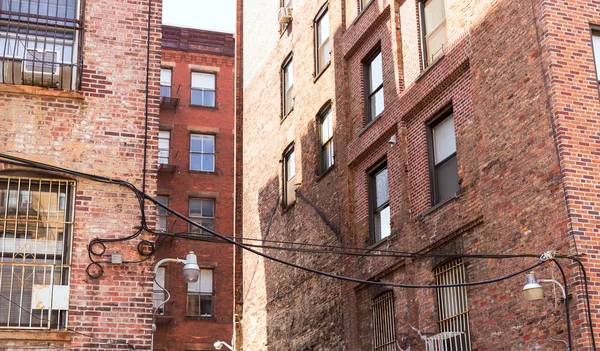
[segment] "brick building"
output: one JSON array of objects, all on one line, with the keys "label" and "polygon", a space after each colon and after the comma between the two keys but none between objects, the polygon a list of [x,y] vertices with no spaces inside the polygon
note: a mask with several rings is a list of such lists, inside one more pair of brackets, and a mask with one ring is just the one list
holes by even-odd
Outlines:
[{"label": "brick building", "polygon": [[[161,73],[160,85],[161,93],[160,109],[157,199],[178,212],[226,236],[233,236],[234,145],[234,38],[231,34],[195,29],[163,26]],[[204,241],[197,241],[180,238],[166,238],[159,246],[156,258],[173,257],[184,258],[189,251],[196,252],[201,270],[200,282],[188,285],[182,280],[180,264],[166,264],[159,269],[158,280],[171,293],[171,299],[159,309],[155,321],[157,325],[154,342],[154,350],[212,350],[214,342],[221,340],[230,343],[232,338],[233,318],[233,246],[217,242],[209,235],[202,233],[160,210],[156,229],[171,233],[191,233]],[[155,306],[160,305],[165,297],[160,288],[155,285]]]},{"label": "brick building", "polygon": [[[156,191],[160,41],[161,1],[48,0],[7,0],[0,3],[0,154],[0,313],[0,344],[3,348],[26,349],[131,350],[149,350],[152,336],[152,261],[137,252],[138,243],[154,238],[145,233],[119,241],[139,231],[142,215],[135,194],[125,187],[111,182],[107,178],[127,181],[151,195]],[[9,157],[15,157],[105,177],[103,182],[68,171],[45,169]],[[90,254],[88,248],[91,242],[97,239]]]},{"label": "brick building", "polygon": [[[436,0],[273,1],[260,1],[243,6],[243,80],[243,123],[237,126],[243,158],[238,170],[243,170],[243,197],[236,217],[245,238],[263,240],[265,245],[282,246],[281,241],[358,248],[355,255],[263,249],[265,253],[312,268],[369,281],[423,285],[475,282],[506,276],[535,265],[537,257],[502,258],[452,257],[445,256],[391,257],[381,250],[447,255],[532,254],[536,257],[549,250],[580,257],[587,270],[594,325],[598,325],[597,227],[600,162],[597,149],[600,67],[600,5],[593,1]],[[524,273],[499,282],[467,287],[428,289],[395,288],[336,280],[281,265],[249,253],[243,253],[242,323],[236,336],[238,350],[426,350],[426,342],[454,343],[452,350],[503,350],[564,349],[568,331],[561,293],[545,284],[546,299],[532,303],[523,301]],[[571,259],[557,259],[566,272],[573,350],[593,350],[581,272]],[[535,269],[537,277],[563,280],[557,265],[550,261]],[[317,249],[295,243],[292,248]]]}]

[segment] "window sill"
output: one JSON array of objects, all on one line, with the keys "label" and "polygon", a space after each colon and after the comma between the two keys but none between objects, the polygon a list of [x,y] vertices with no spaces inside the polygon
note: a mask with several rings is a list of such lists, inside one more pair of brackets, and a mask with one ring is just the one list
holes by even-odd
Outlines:
[{"label": "window sill", "polygon": [[335,167],[335,163],[334,163],[321,174],[316,178],[316,182],[318,182],[331,172],[334,167]]},{"label": "window sill", "polygon": [[434,60],[436,61],[434,61],[422,70],[422,71],[417,77],[416,76],[415,83],[422,79],[428,72],[432,70],[434,66],[435,66],[445,57],[445,53],[442,53],[439,57]]},{"label": "window sill", "polygon": [[49,88],[35,86],[6,84],[0,83],[0,93],[19,94],[29,95],[44,96],[59,98],[63,98],[84,100],[85,96],[84,92],[80,91],[70,90],[64,90]]},{"label": "window sill", "polygon": [[374,123],[380,119],[385,112],[385,108],[382,112],[364,126],[359,131],[357,136],[359,137],[369,129]]},{"label": "window sill", "polygon": [[385,244],[390,241],[396,237],[396,233],[393,233],[388,236],[384,238],[379,241],[372,244],[366,248],[367,251],[371,251],[375,250],[384,244]]},{"label": "window sill", "polygon": [[194,170],[188,169],[187,172],[190,173],[202,174],[213,175],[217,175],[216,169],[215,171],[210,171]]},{"label": "window sill", "polygon": [[71,333],[67,331],[51,331],[41,330],[39,331],[29,330],[8,329],[0,331],[0,340],[30,341],[62,342],[71,342]]},{"label": "window sill", "polygon": [[286,114],[281,118],[280,123],[281,124],[289,117],[294,110],[294,106],[292,106],[289,112]]},{"label": "window sill", "polygon": [[419,215],[418,214],[417,219],[422,219],[426,216],[434,212],[448,203],[452,202],[458,198],[459,196],[460,190],[455,193],[455,195],[445,200],[434,205]]},{"label": "window sill", "polygon": [[296,200],[295,199],[292,203],[285,205],[286,204],[282,204],[282,215],[286,213],[292,209],[295,205],[296,204]]},{"label": "window sill", "polygon": [[209,316],[205,317],[201,316],[187,316],[186,314],[186,320],[206,321],[213,322],[217,322],[217,318],[214,316]]},{"label": "window sill", "polygon": [[313,83],[316,83],[319,79],[328,69],[331,65],[331,58],[330,60],[327,64],[320,72],[316,74],[313,80]]},{"label": "window sill", "polygon": [[218,107],[216,106],[207,106],[203,105],[189,104],[188,106],[191,108],[199,108],[203,109],[218,110]]}]

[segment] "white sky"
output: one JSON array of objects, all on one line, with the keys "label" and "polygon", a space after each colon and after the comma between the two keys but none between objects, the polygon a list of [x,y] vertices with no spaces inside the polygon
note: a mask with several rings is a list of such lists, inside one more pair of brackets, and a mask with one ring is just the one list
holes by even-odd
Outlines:
[{"label": "white sky", "polygon": [[235,32],[235,0],[163,0],[163,24],[170,25],[233,33]]}]

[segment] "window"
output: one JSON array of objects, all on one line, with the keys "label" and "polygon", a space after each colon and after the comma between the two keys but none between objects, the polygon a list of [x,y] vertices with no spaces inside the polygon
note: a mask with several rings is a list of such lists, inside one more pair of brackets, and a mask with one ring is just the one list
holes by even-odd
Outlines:
[{"label": "window", "polygon": [[367,6],[369,4],[371,0],[358,0],[359,6],[359,12],[362,12]]},{"label": "window", "polygon": [[382,65],[382,55],[379,47],[375,52],[371,54],[365,62],[365,90],[366,94],[365,109],[365,122],[367,123],[378,117],[384,108],[383,78]]},{"label": "window", "polygon": [[290,113],[293,107],[294,103],[293,80],[293,64],[291,55],[285,62],[282,68],[282,72],[283,90],[282,94],[283,110],[283,117]]},{"label": "window", "polygon": [[82,11],[77,0],[0,0],[0,68],[0,83],[40,86],[53,88],[74,90],[80,88],[81,62],[81,55]]},{"label": "window", "polygon": [[[168,219],[167,216],[167,210],[157,205],[157,217],[156,230],[160,232],[166,232],[167,230]],[[169,205],[169,197],[164,195],[159,195],[155,198],[159,203],[164,205],[167,206]]]},{"label": "window", "polygon": [[295,173],[296,175],[295,166],[295,156],[294,149],[293,145],[288,148],[284,154],[284,173],[283,171],[284,179],[284,206],[288,206],[292,205],[295,201],[296,197],[295,190]]},{"label": "window", "polygon": [[[469,323],[467,293],[466,286],[454,287],[440,288],[436,289],[436,297],[438,308],[438,323],[440,333],[449,332],[462,333],[457,336],[448,338],[444,342],[449,345],[443,349],[467,351],[471,350],[470,334]],[[457,259],[451,261],[436,268],[435,273],[435,279],[436,285],[445,285],[465,283],[466,277],[464,263],[463,259]]]},{"label": "window", "polygon": [[215,136],[213,135],[191,134],[190,149],[190,170],[213,172],[215,171]]},{"label": "window", "polygon": [[191,83],[191,105],[211,107],[215,107],[215,97],[216,75],[211,73],[206,73],[192,72]]},{"label": "window", "polygon": [[598,83],[600,89],[600,30],[593,30],[592,33],[592,39],[593,53],[595,60],[595,64]]},{"label": "window", "polygon": [[456,153],[456,146],[454,130],[454,121],[451,109],[447,109],[437,118],[431,122],[428,129],[430,162],[431,193],[432,205],[443,202],[455,196],[459,189]]},{"label": "window", "polygon": [[158,148],[158,164],[169,164],[169,160],[170,138],[170,131],[161,130],[159,131]]},{"label": "window", "polygon": [[314,24],[315,30],[315,38],[316,68],[316,75],[323,71],[330,61],[330,45],[329,40],[330,30],[329,26],[328,5],[326,4],[323,8],[318,14]]},{"label": "window", "polygon": [[213,269],[200,269],[200,276],[197,282],[193,283],[188,283],[187,306],[187,316],[209,317],[213,316]]},{"label": "window", "polygon": [[68,317],[69,280],[71,260],[70,254],[73,225],[73,197],[75,193],[75,181],[34,176],[34,177],[0,175],[0,256],[2,263],[0,267],[0,294],[8,299],[0,299],[0,327],[48,329],[65,329]]},{"label": "window", "polygon": [[320,165],[320,170],[321,174],[322,174],[335,164],[334,163],[333,134],[332,112],[331,107],[328,107],[326,111],[319,116],[319,135],[320,157],[321,160]]},{"label": "window", "polygon": [[165,287],[166,289],[165,283],[166,267],[158,267],[156,273],[153,283],[153,306],[155,313],[159,315],[163,315],[165,311],[164,300],[165,302]]},{"label": "window", "polygon": [[444,0],[428,0],[420,3],[421,11],[420,10],[421,18],[422,48],[424,60],[424,67],[426,67],[443,54],[443,48],[447,41],[446,23],[445,14],[445,4]]},{"label": "window", "polygon": [[373,351],[396,351],[395,321],[393,292],[390,289],[372,300],[372,310],[373,342]]},{"label": "window", "polygon": [[[190,198],[189,201],[189,215],[191,219],[205,227],[214,230],[214,199]],[[194,233],[198,233],[206,235],[211,235],[211,234],[195,226],[189,225],[189,232]]]},{"label": "window", "polygon": [[172,79],[172,69],[166,68],[161,68],[160,73],[160,97],[170,97],[171,95]]},{"label": "window", "polygon": [[389,203],[388,178],[388,171],[386,161],[375,167],[370,173],[370,181],[371,223],[372,238],[374,243],[378,242],[387,237],[391,234],[390,208]]}]

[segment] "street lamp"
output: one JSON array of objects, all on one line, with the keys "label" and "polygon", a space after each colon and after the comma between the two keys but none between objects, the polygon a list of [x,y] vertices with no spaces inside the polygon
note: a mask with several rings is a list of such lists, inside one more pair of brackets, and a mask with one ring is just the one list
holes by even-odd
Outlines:
[{"label": "street lamp", "polygon": [[[199,278],[200,272],[199,267],[197,263],[197,257],[192,250],[186,255],[186,260],[175,258],[166,258],[159,261],[155,264],[154,271],[154,278],[156,278],[157,273],[158,269],[162,264],[167,263],[179,263],[184,265],[183,270],[183,275],[184,281],[188,283],[197,282]],[[166,292],[167,297],[161,304],[155,308],[154,313],[167,302],[170,298],[170,293],[164,287],[160,287]]]},{"label": "street lamp", "polygon": [[223,346],[226,346],[229,350],[233,350],[233,347],[226,343],[222,341],[218,341],[213,344],[213,345],[216,350],[221,350]]},{"label": "street lamp", "polygon": [[540,283],[552,283],[556,285],[560,288],[564,301],[567,299],[564,287],[557,281],[552,279],[543,279],[537,280],[534,273],[532,272],[526,275],[526,283],[523,289],[524,297],[526,301],[534,301],[539,300],[543,298],[543,289]]}]

